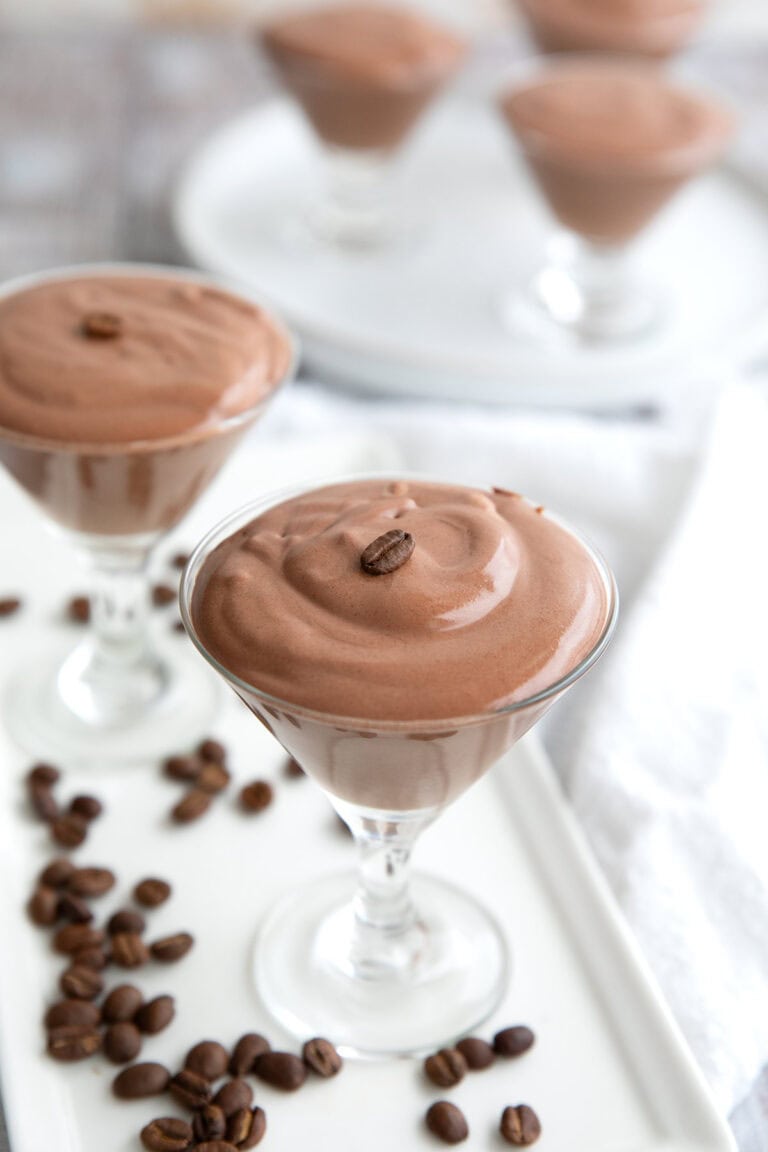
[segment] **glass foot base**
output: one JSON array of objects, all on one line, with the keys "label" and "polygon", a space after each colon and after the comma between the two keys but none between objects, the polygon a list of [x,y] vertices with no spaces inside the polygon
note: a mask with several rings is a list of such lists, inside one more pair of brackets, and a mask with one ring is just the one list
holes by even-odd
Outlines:
[{"label": "glass foot base", "polygon": [[33,757],[59,757],[68,763],[84,766],[127,764],[158,759],[172,752],[183,751],[208,732],[220,701],[220,686],[207,667],[188,650],[183,651],[183,638],[179,643],[180,651],[174,653],[167,644],[160,652],[161,686],[153,699],[122,709],[122,715],[113,715],[101,722],[91,715],[88,719],[72,710],[61,695],[60,682],[62,671],[73,658],[68,652],[43,653],[16,671],[4,701],[7,726],[13,739]]},{"label": "glass foot base", "polygon": [[377,968],[362,976],[349,955],[356,876],[348,874],[329,876],[291,893],[269,912],[257,936],[254,958],[254,972],[258,994],[275,1019],[301,1040],[324,1035],[346,1056],[374,1058],[422,1054],[450,1043],[475,1029],[494,1011],[507,989],[510,959],[504,937],[495,919],[469,895],[445,882],[416,874],[411,889],[419,917],[408,935],[418,934],[417,948],[409,948],[409,961],[397,968]]}]

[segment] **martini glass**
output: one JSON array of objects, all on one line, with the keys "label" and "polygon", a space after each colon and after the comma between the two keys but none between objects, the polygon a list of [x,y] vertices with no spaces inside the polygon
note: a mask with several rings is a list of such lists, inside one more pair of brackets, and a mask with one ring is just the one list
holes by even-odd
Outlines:
[{"label": "martini glass", "polygon": [[[18,743],[34,755],[60,755],[80,763],[133,762],[183,747],[207,729],[217,704],[215,681],[205,674],[185,643],[158,643],[151,630],[148,565],[153,550],[168,531],[174,528],[214,478],[247,429],[259,418],[279,386],[290,376],[296,359],[292,338],[280,321],[268,316],[268,322],[286,346],[285,368],[259,401],[242,411],[175,437],[113,443],[79,443],[40,438],[0,427],[0,462],[39,507],[54,534],[65,539],[77,553],[89,576],[91,612],[89,631],[72,651],[46,647],[14,676],[6,703],[6,722]],[[212,280],[176,269],[127,264],[79,266],[27,277],[2,285],[2,298],[45,283],[91,277],[153,277],[219,288]]]},{"label": "martini glass", "polygon": [[254,959],[255,987],[268,1010],[289,1030],[299,1036],[328,1035],[346,1055],[371,1057],[408,1055],[433,1049],[471,1031],[494,1011],[508,986],[508,948],[494,916],[471,896],[443,879],[410,875],[410,856],[421,833],[495,763],[602,654],[616,622],[618,599],[612,574],[600,556],[576,536],[593,562],[604,588],[605,613],[599,637],[591,651],[563,677],[525,700],[481,714],[439,720],[381,721],[322,713],[276,698],[241,679],[209,653],[195,625],[197,595],[207,560],[217,547],[269,508],[299,493],[299,489],[256,501],[221,523],[198,545],[184,572],[181,591],[182,616],[193,643],[263,724],[318,783],[353,834],[359,851],[359,872],[320,877],[289,893],[269,912],[258,933]]}]

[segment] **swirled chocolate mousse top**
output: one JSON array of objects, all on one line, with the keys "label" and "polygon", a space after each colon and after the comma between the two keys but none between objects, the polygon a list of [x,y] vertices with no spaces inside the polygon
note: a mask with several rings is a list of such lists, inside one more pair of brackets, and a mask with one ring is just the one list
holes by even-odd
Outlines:
[{"label": "swirled chocolate mousse top", "polygon": [[422,482],[367,480],[334,485],[308,492],[271,507],[219,545],[204,562],[193,596],[192,619],[201,643],[221,665],[249,685],[283,701],[340,717],[393,721],[429,720],[480,714],[529,697],[555,684],[578,666],[598,644],[607,623],[608,595],[602,576],[589,552],[576,537],[515,494]]},{"label": "swirled chocolate mousse top", "polygon": [[114,273],[57,278],[0,298],[0,429],[67,444],[124,444],[197,435],[258,404],[285,377],[292,351],[285,333],[256,305],[220,289],[180,278]]}]

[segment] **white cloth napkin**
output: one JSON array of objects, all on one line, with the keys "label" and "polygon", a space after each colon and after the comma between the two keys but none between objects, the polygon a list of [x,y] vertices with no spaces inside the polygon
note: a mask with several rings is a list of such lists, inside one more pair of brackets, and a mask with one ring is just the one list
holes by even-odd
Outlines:
[{"label": "white cloth napkin", "polygon": [[353,400],[300,384],[277,405],[264,430],[274,435],[375,428],[396,446],[404,468],[464,482],[508,486],[556,509],[593,538],[617,572],[623,603],[622,619],[612,648],[595,671],[556,707],[542,726],[552,757],[629,923],[724,1112],[742,1099],[768,1058],[768,614],[768,550],[765,531],[768,494],[768,405],[758,391],[743,385],[726,390],[704,430],[686,421],[631,423],[575,415],[523,414],[461,407]]}]

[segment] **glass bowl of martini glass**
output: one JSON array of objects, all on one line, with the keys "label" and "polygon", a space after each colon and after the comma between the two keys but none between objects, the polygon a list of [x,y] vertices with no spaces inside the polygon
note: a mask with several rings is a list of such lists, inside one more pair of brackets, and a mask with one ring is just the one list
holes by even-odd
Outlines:
[{"label": "glass bowl of martini glass", "polygon": [[91,623],[86,637],[68,654],[45,652],[15,676],[6,710],[7,723],[20,745],[37,755],[57,754],[80,762],[135,761],[184,746],[209,723],[217,698],[186,645],[157,645],[149,628],[147,562],[158,541],[182,519],[294,367],[295,345],[281,322],[253,303],[193,273],[142,265],[91,265],[35,275],[0,286],[0,462],[46,516],[49,527],[72,543],[91,574]]},{"label": "glass bowl of martini glass", "polygon": [[282,493],[253,503],[216,527],[194,551],[183,576],[181,597],[184,622],[196,647],[324,791],[355,837],[360,855],[358,875],[327,875],[287,894],[267,916],[257,936],[254,969],[260,999],[281,1023],[297,1035],[327,1035],[349,1055],[392,1056],[431,1050],[473,1029],[495,1009],[508,984],[508,949],[493,915],[462,890],[442,880],[408,874],[410,857],[418,836],[492,765],[605,650],[617,616],[617,595],[612,575],[603,560],[574,532],[515,494],[408,479],[362,478],[313,490]]}]

